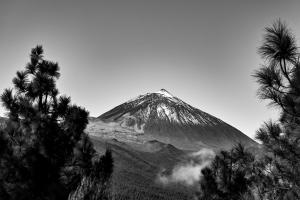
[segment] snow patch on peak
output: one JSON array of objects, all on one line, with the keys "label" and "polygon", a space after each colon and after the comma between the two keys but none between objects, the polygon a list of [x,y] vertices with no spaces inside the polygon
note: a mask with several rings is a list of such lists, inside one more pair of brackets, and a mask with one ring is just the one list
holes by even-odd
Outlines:
[{"label": "snow patch on peak", "polygon": [[180,122],[177,115],[176,111],[172,108],[167,106],[168,105],[163,104],[159,104],[157,107],[157,112],[159,117],[163,119],[167,118],[169,120],[175,122]]},{"label": "snow patch on peak", "polygon": [[174,96],[166,90],[164,89],[162,89],[154,93],[160,94],[166,97],[173,98]]}]

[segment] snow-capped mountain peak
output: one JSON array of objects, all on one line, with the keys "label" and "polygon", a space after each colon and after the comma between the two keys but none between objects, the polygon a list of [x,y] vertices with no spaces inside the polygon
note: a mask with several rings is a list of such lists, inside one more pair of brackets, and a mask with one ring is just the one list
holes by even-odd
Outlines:
[{"label": "snow-capped mountain peak", "polygon": [[166,97],[173,98],[174,97],[171,93],[164,89],[162,89],[154,93],[160,94]]},{"label": "snow-capped mountain peak", "polygon": [[141,95],[124,103],[105,113],[99,117],[105,121],[109,120],[116,121],[128,121],[128,119],[133,120],[139,124],[146,124],[155,122],[160,121],[164,121],[168,123],[174,124],[174,123],[182,125],[195,125],[210,126],[218,124],[224,122],[202,111],[191,106],[164,89],[162,89],[157,92]]},{"label": "snow-capped mountain peak", "polygon": [[122,104],[99,116],[88,128],[88,132],[94,134],[98,131],[105,133],[110,132],[112,137],[117,135],[125,140],[150,140],[155,139],[162,142],[171,144],[184,149],[197,148],[205,146],[213,146],[217,148],[225,148],[232,147],[234,143],[240,141],[251,144],[256,143],[236,129],[219,119],[188,104],[164,89],[159,90],[161,91],[141,95]]}]

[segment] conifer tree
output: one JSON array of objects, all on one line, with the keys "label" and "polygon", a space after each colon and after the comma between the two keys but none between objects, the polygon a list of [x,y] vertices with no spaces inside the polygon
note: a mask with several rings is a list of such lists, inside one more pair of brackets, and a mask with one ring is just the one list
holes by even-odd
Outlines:
[{"label": "conifer tree", "polygon": [[70,192],[76,190],[83,177],[92,173],[94,167],[93,162],[95,151],[92,144],[84,131],[88,122],[88,113],[85,109],[75,105],[72,106],[70,97],[60,95],[56,86],[56,81],[60,76],[58,63],[50,61],[44,59],[42,46],[37,46],[31,50],[30,58],[30,62],[26,65],[25,70],[17,72],[13,82],[14,88],[5,90],[1,96],[2,105],[8,110],[8,118],[6,127],[0,131],[0,199],[14,199],[23,200],[34,199],[42,200],[67,199]]},{"label": "conifer tree", "polygon": [[[228,152],[221,152],[221,157],[217,156],[213,163],[211,168],[203,170],[203,180],[201,186],[202,192],[199,199],[228,199],[228,193],[231,199],[236,199],[231,193],[233,187],[235,191],[243,191],[238,199],[281,200],[285,200],[300,199],[300,112],[300,73],[299,50],[294,36],[291,31],[281,20],[276,20],[272,26],[266,28],[262,43],[258,51],[264,60],[264,64],[255,72],[254,76],[260,86],[258,93],[259,98],[269,101],[270,105],[277,107],[280,112],[280,117],[278,121],[268,121],[258,130],[256,138],[261,141],[265,152],[263,158],[259,160],[246,162],[250,168],[242,168],[241,174],[232,179],[232,174],[236,173],[234,168],[229,167],[233,162],[235,166],[240,166],[241,162],[236,165],[234,158],[232,161],[232,153]],[[206,182],[211,182],[210,186],[202,184]],[[236,157],[240,160],[243,157]],[[221,172],[219,176],[217,172]]]},{"label": "conifer tree", "polygon": [[110,149],[108,149],[103,156],[100,157],[94,164],[90,174],[84,176],[76,190],[69,195],[69,199],[67,200],[105,200],[112,199],[112,197],[110,189],[110,180],[113,170],[113,162],[112,153]]},{"label": "conifer tree", "polygon": [[200,200],[241,200],[246,193],[250,192],[251,187],[254,182],[253,180],[254,156],[250,152],[246,151],[244,147],[240,144],[239,144],[229,151],[221,151],[214,159],[210,167],[204,168],[202,171],[203,176],[200,182],[200,191],[198,196]]},{"label": "conifer tree", "polygon": [[272,26],[265,29],[265,33],[262,44],[259,48],[259,53],[264,60],[264,64],[260,69],[255,72],[254,76],[260,86],[258,93],[259,97],[264,100],[268,100],[270,104],[278,108],[281,112],[279,121],[270,121],[265,123],[257,132],[257,139],[259,139],[269,153],[264,158],[264,171],[265,177],[262,181],[265,192],[261,195],[265,199],[300,199],[300,148],[299,144],[300,140],[300,76],[299,50],[295,38],[290,29],[281,20],[277,20]]}]

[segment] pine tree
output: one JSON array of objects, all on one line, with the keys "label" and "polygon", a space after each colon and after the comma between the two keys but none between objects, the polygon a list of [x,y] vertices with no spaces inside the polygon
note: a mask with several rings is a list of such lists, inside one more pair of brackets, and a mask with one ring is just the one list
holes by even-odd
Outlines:
[{"label": "pine tree", "polygon": [[246,151],[244,147],[240,144],[239,144],[229,151],[221,151],[214,159],[210,167],[202,169],[203,176],[200,182],[200,191],[198,196],[200,200],[240,200],[247,193],[251,192],[250,190],[254,182],[253,180],[254,156],[250,152]]},{"label": "pine tree", "polygon": [[261,181],[264,190],[260,197],[267,199],[300,199],[300,145],[299,147],[300,138],[300,73],[299,52],[294,35],[281,20],[277,20],[272,26],[265,29],[265,33],[262,44],[259,48],[259,53],[266,63],[258,70],[254,74],[260,86],[258,94],[261,99],[269,101],[271,105],[276,106],[281,112],[279,122],[270,121],[265,123],[257,132],[257,139],[259,139],[269,153],[264,158],[263,171],[264,177]]},{"label": "pine tree", "polygon": [[110,179],[113,171],[113,162],[112,153],[110,149],[109,149],[107,150],[106,150],[105,154],[98,159],[93,166],[91,173],[83,177],[80,184],[75,191],[70,194],[68,200],[106,200],[111,199],[110,183]]},{"label": "pine tree", "polygon": [[49,200],[60,199],[67,199],[70,192],[76,190],[81,181],[81,178],[92,173],[94,167],[92,159],[95,155],[95,150],[84,130],[88,122],[88,113],[85,109],[70,103],[70,97],[64,96],[60,96],[56,85],[56,81],[60,76],[58,63],[52,62],[44,59],[42,46],[37,46],[31,50],[30,58],[30,62],[26,65],[25,70],[16,72],[16,76],[13,80],[14,89],[6,89],[0,97],[4,107],[8,110],[8,120],[5,129],[0,131],[0,199],[16,199],[20,200],[24,199],[45,199]]},{"label": "pine tree", "polygon": [[[264,60],[264,64],[255,72],[254,76],[257,80],[260,86],[258,93],[259,98],[270,101],[270,105],[277,107],[280,111],[280,117],[278,121],[268,121],[258,130],[256,138],[261,141],[266,154],[262,159],[255,161],[251,157],[245,156],[239,151],[240,156],[236,156],[231,152],[221,152],[215,159],[210,169],[203,170],[203,180],[201,184],[202,192],[199,199],[236,199],[285,200],[300,199],[300,111],[300,71],[299,52],[294,35],[281,20],[277,20],[272,26],[266,28],[263,42],[258,51]],[[240,191],[240,197],[235,196],[231,191]],[[235,170],[241,166],[241,170]],[[210,186],[203,183],[211,183]],[[244,160],[243,158],[251,158]]]}]

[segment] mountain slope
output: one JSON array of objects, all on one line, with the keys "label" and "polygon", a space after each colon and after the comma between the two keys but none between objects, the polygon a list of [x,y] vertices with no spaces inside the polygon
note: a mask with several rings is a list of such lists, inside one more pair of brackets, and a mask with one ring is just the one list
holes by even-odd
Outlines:
[{"label": "mountain slope", "polygon": [[150,200],[154,199],[161,200],[185,200],[192,199],[194,194],[192,188],[189,188],[182,184],[163,185],[157,180],[159,172],[163,169],[170,169],[178,163],[182,162],[185,158],[185,152],[178,150],[175,148],[168,145],[159,144],[155,141],[150,142],[149,146],[154,145],[160,147],[153,149],[153,148],[149,151],[144,151],[140,149],[136,149],[125,143],[120,142],[114,139],[112,140],[103,140],[97,137],[90,136],[98,153],[103,154],[106,148],[109,147],[112,151],[114,162],[114,170],[111,183],[112,187],[112,195],[114,199],[139,200]]},{"label": "mountain slope", "polygon": [[161,142],[171,144],[181,149],[197,150],[204,147],[216,149],[229,149],[238,142],[240,142],[247,146],[256,146],[256,142],[251,139],[235,128],[213,116],[189,105],[180,99],[174,96],[164,89],[157,92],[141,95],[134,99],[128,101],[103,114],[89,124],[87,131],[93,135],[103,135],[114,137],[123,140],[133,142],[141,142],[153,140],[157,140]]}]

